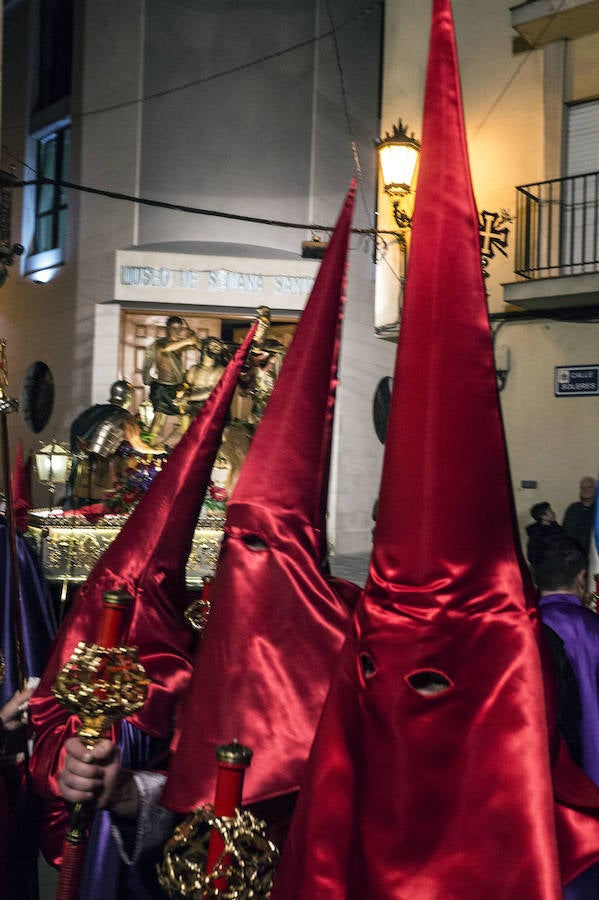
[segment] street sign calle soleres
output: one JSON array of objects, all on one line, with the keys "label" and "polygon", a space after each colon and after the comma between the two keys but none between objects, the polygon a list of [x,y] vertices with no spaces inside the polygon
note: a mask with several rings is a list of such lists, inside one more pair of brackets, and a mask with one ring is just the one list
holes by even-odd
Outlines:
[{"label": "street sign calle soleres", "polygon": [[572,366],[560,366],[554,368],[554,393],[555,397],[580,396],[599,396],[599,364],[594,365]]}]

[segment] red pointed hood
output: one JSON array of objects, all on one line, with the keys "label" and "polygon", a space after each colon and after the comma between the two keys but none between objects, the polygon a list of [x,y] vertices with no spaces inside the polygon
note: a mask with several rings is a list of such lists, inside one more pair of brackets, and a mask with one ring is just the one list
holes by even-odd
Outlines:
[{"label": "red pointed hood", "polygon": [[182,717],[182,728],[163,803],[184,812],[214,798],[214,747],[234,738],[252,748],[255,757],[246,775],[244,794],[247,803],[292,791],[298,786],[331,675],[348,622],[347,606],[322,572],[322,552],[334,401],[347,253],[355,188],[352,184],[327,252],[266,410],[250,448],[228,508],[225,539],[211,592],[212,611],[194,666],[194,675]]},{"label": "red pointed hood", "polygon": [[[478,220],[470,177],[450,0],[434,0],[420,166],[401,331],[387,434],[380,500],[369,578],[356,612],[355,632],[346,645],[319,726],[303,789],[271,899],[384,897],[429,900],[450,896],[555,899],[562,897],[560,863],[569,878],[589,855],[583,815],[554,806],[545,695],[531,584],[517,541],[481,267]],[[585,821],[596,838],[597,821]]]},{"label": "red pointed hood", "polygon": [[508,603],[524,606],[535,598],[520,550],[499,404],[481,262],[478,216],[472,188],[462,117],[460,88],[449,3],[436,4],[423,127],[421,164],[416,196],[405,297],[387,435],[371,569],[373,599],[381,584],[381,601],[416,607],[418,615],[433,614],[435,607],[448,605],[462,609],[475,605],[499,580],[509,596]]},{"label": "red pointed hood", "polygon": [[315,532],[324,533],[328,493],[328,486],[341,321],[346,277],[347,251],[355,194],[353,181],[289,351],[286,355],[283,368],[245,461],[229,506],[229,521],[242,521],[248,508],[267,506],[271,515],[303,520]]},{"label": "red pointed hood", "polygon": [[138,648],[140,658],[151,680],[148,702],[131,720],[148,732],[160,735],[168,733],[172,720],[173,698],[188,679],[191,667],[189,659],[193,635],[182,614],[188,602],[185,584],[185,570],[197,521],[221,438],[223,426],[240,371],[255,331],[254,325],[201,411],[176,447],[163,470],[159,473],[117,537],[101,557],[78,594],[71,610],[60,630],[39,691],[40,695],[49,691],[58,670],[70,656],[78,641],[96,641],[103,595],[106,590],[125,589],[134,599],[123,641]]}]

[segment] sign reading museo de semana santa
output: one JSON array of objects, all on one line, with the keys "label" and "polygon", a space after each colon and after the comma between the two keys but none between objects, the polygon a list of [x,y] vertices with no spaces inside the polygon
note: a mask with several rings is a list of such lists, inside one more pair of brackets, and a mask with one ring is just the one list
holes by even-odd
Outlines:
[{"label": "sign reading museo de semana santa", "polygon": [[266,305],[274,309],[302,310],[309,295],[320,264],[317,260],[296,259],[241,258],[203,255],[197,256],[171,253],[139,251],[117,251],[115,275],[115,300],[151,301],[237,307]]},{"label": "sign reading museo de semana santa", "polygon": [[595,365],[571,366],[561,366],[555,367],[554,386],[554,393],[556,397],[575,396],[594,396],[599,395],[599,364]]}]

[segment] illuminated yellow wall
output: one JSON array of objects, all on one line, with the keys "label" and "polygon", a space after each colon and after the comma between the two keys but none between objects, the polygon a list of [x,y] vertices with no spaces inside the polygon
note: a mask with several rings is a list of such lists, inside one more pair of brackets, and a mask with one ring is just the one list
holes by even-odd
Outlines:
[{"label": "illuminated yellow wall", "polygon": [[[515,186],[561,176],[563,102],[599,96],[599,33],[554,43],[540,49],[516,52],[516,32],[511,28],[510,3],[499,0],[452,0],[461,73],[465,117],[475,195],[479,210],[515,212]],[[501,395],[518,515],[522,528],[531,521],[527,513],[532,503],[547,499],[553,504],[560,519],[567,504],[577,498],[579,477],[599,470],[599,398],[555,398],[552,391],[555,365],[599,364],[599,324],[543,321],[501,327],[496,342],[510,348],[511,368],[506,388]],[[387,0],[382,117],[382,133],[401,117],[420,136],[431,3],[426,0]],[[490,313],[506,312],[502,284],[514,281],[513,224],[507,258],[497,255],[489,262],[487,283]],[[397,293],[387,266],[377,266],[377,325],[397,314]],[[379,193],[380,227],[392,227],[391,208],[385,194]],[[537,489],[521,488],[521,481],[537,481]],[[395,248],[390,247],[388,257],[392,265]]]}]

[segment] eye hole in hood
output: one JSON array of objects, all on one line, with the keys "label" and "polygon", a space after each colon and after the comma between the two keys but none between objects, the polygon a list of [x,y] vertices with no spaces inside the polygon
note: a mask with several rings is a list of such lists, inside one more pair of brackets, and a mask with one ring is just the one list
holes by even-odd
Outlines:
[{"label": "eye hole in hood", "polygon": [[268,550],[268,545],[262,538],[255,534],[247,534],[242,536],[242,539],[245,545],[254,552],[263,552]]},{"label": "eye hole in hood", "polygon": [[360,662],[364,678],[368,678],[375,674],[376,670],[376,667],[372,658],[368,653],[364,652],[360,654]]},{"label": "eye hole in hood", "polygon": [[406,683],[415,691],[423,696],[432,696],[444,692],[453,686],[452,682],[444,673],[434,670],[420,670],[406,676]]}]

